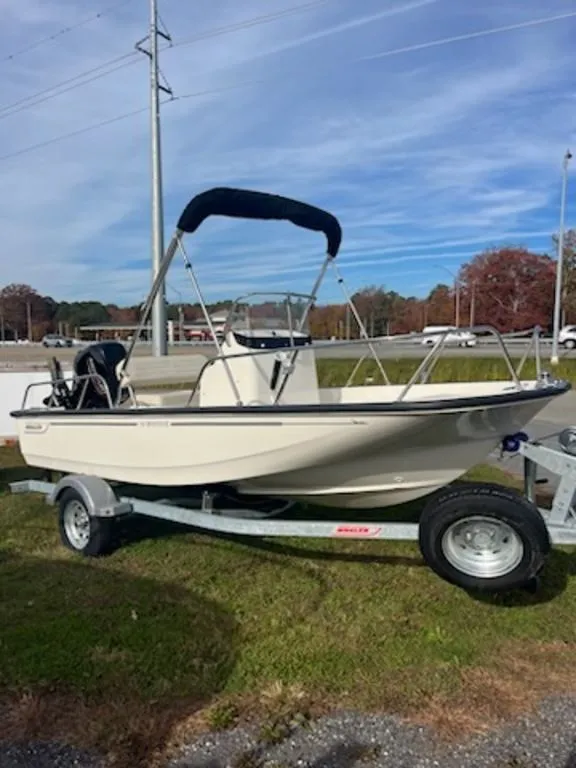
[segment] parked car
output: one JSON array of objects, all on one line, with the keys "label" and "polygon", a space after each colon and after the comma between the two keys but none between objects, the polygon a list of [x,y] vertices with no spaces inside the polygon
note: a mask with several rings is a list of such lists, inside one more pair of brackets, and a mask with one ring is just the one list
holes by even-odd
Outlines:
[{"label": "parked car", "polygon": [[43,337],[42,343],[44,347],[72,347],[74,343],[72,339],[56,334],[48,334]]},{"label": "parked car", "polygon": [[558,339],[560,344],[564,346],[567,349],[572,349],[576,348],[576,325],[567,325],[560,330]]},{"label": "parked car", "polygon": [[436,344],[443,334],[448,331],[444,339],[444,344],[452,346],[469,347],[477,346],[477,336],[471,332],[457,329],[455,326],[426,326],[422,332],[426,334],[432,334],[422,338],[421,344],[426,345],[432,345]]}]

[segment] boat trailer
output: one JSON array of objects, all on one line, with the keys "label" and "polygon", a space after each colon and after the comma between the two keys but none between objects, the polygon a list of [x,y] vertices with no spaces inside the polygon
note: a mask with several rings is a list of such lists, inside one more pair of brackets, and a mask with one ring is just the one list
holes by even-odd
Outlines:
[{"label": "boat trailer", "polygon": [[[538,588],[540,574],[553,544],[576,545],[576,512],[573,505],[576,494],[576,427],[570,427],[541,440],[531,441],[525,433],[510,436],[503,441],[499,454],[521,455],[524,463],[524,493],[498,484],[458,481],[429,497],[417,522],[306,520],[285,518],[295,504],[266,498],[234,499],[217,489],[197,490],[184,496],[147,500],[136,495],[121,495],[121,489],[96,476],[69,474],[54,482],[33,479],[12,483],[9,489],[14,493],[42,493],[49,504],[59,506],[59,528],[62,544],[83,556],[96,557],[108,553],[113,545],[115,520],[133,515],[142,515],[220,534],[259,537],[288,537],[418,541],[424,561],[440,577],[464,589],[497,592],[521,588],[533,591]],[[537,480],[538,467],[560,477],[549,509],[536,506],[536,486],[547,480]],[[543,443],[553,437],[559,438],[554,448]]]}]

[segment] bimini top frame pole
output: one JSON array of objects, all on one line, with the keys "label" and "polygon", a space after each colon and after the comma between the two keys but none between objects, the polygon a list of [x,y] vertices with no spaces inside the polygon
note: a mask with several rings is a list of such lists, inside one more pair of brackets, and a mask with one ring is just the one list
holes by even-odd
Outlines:
[{"label": "bimini top frame pole", "polygon": [[[336,217],[324,210],[297,200],[258,191],[221,187],[205,191],[196,196],[189,202],[180,216],[174,233],[159,267],[149,295],[145,305],[140,323],[129,347],[124,366],[126,370],[138,339],[147,321],[156,296],[162,286],[171,263],[185,233],[194,233],[205,219],[213,215],[250,219],[289,221],[295,225],[306,229],[321,232],[325,235],[327,244],[327,261],[335,258],[340,248],[342,237],[341,227]],[[326,266],[323,265],[321,274],[325,274]]]},{"label": "bimini top frame pole", "polygon": [[171,240],[161,261],[149,295],[144,305],[141,318],[140,323],[131,341],[124,364],[124,370],[126,369],[140,335],[146,325],[155,299],[164,282],[167,273],[178,247],[180,241],[184,234],[181,230],[177,229]]},{"label": "bimini top frame pole", "polygon": [[203,315],[208,326],[219,357],[223,360],[224,367],[232,390],[236,399],[236,405],[240,406],[243,405],[239,389],[236,383],[228,360],[223,356],[222,347],[219,341],[201,290],[190,260],[181,241],[179,241],[178,245],[183,257],[186,270],[191,280],[194,289],[199,301]]}]

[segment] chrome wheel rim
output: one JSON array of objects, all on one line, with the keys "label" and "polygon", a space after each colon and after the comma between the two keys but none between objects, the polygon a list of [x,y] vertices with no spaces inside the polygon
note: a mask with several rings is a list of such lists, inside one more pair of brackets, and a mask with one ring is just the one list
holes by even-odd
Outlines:
[{"label": "chrome wheel rim", "polygon": [[442,550],[447,560],[454,568],[467,575],[480,578],[494,579],[513,571],[521,562],[524,552],[524,546],[521,539],[511,526],[497,518],[481,516],[473,516],[459,520],[448,527],[442,538]]},{"label": "chrome wheel rim", "polygon": [[67,504],[63,514],[63,523],[67,538],[75,549],[82,550],[88,544],[90,533],[90,518],[88,513],[82,503],[78,501],[72,501]]}]

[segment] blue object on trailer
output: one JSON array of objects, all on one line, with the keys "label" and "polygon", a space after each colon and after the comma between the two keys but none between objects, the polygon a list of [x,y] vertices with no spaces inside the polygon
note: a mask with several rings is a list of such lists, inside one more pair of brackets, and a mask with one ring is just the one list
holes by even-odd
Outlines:
[{"label": "blue object on trailer", "polygon": [[514,453],[518,452],[521,443],[529,441],[529,436],[524,432],[519,432],[514,434],[506,436],[502,441],[502,451],[505,452]]}]

